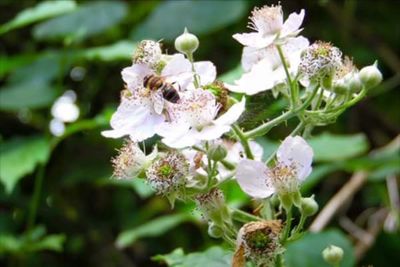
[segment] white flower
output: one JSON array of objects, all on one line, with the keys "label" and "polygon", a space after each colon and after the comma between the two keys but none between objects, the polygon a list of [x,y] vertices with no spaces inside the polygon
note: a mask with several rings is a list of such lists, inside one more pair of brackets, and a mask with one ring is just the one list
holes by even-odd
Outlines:
[{"label": "white flower", "polygon": [[301,31],[300,26],[304,18],[305,13],[302,9],[299,14],[295,13],[290,14],[286,21],[283,23],[283,13],[280,5],[275,6],[265,6],[261,8],[256,8],[252,11],[252,15],[250,18],[249,28],[255,30],[255,32],[238,34],[233,35],[233,38],[240,42],[243,45],[255,48],[261,48],[266,47],[273,43],[282,43],[290,37],[294,37]]},{"label": "white flower", "polygon": [[61,96],[55,101],[51,109],[51,113],[53,117],[49,124],[49,128],[51,133],[55,136],[60,136],[64,134],[65,130],[65,123],[75,122],[78,118],[80,113],[79,107],[75,103],[76,99],[76,95],[74,91],[68,90]]},{"label": "white flower", "polygon": [[281,194],[290,193],[297,191],[299,183],[304,180],[311,173],[312,169],[311,165],[312,163],[313,153],[312,149],[302,137],[298,136],[293,137],[289,136],[283,142],[280,146],[277,152],[277,165],[273,168],[269,168],[263,163],[259,161],[245,159],[240,162],[237,168],[236,174],[236,178],[243,191],[255,198],[266,198],[275,193]]},{"label": "white flower", "polygon": [[229,110],[216,119],[220,106],[216,101],[214,94],[202,89],[197,89],[186,92],[182,97],[181,103],[168,110],[171,117],[172,122],[158,126],[157,134],[163,137],[162,142],[170,147],[177,148],[182,148],[194,145],[204,140],[211,140],[219,138],[223,134],[229,131],[231,126],[241,115],[245,108],[245,98],[240,102],[233,105]]},{"label": "white flower", "polygon": [[[134,64],[130,67],[123,69],[122,74],[123,79],[126,84],[128,93],[123,94],[120,105],[112,117],[110,123],[113,130],[103,131],[102,134],[106,137],[115,138],[119,138],[128,134],[132,140],[137,142],[152,137],[156,132],[156,128],[165,123],[169,116],[166,111],[166,107],[171,106],[177,106],[182,104],[165,103],[160,91],[153,91],[143,86],[144,77],[151,74],[155,74],[155,71],[145,64]],[[167,83],[178,83],[177,89],[185,90],[193,81],[193,74],[190,62],[181,54],[174,54],[170,59],[161,72],[161,76],[166,78]],[[210,83],[215,79],[216,75],[215,66],[210,62],[196,62],[195,68],[199,75],[202,83]]]},{"label": "white flower", "polygon": [[[242,65],[245,72],[240,79],[235,81],[234,85],[224,84],[231,91],[240,93],[244,93],[248,95],[253,95],[263,91],[268,90],[286,81],[286,73],[277,49],[276,45],[272,44],[268,47],[259,49],[251,47],[244,47],[242,57]],[[286,64],[288,68],[289,73],[293,78],[297,73],[298,67],[300,63],[300,55],[303,50],[308,47],[309,41],[304,37],[300,36],[298,37],[289,39],[286,43],[281,46],[285,59]]]}]

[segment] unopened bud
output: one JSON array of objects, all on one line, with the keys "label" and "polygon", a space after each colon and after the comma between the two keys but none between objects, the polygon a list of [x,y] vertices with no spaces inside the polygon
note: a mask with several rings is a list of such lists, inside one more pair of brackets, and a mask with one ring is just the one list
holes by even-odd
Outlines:
[{"label": "unopened bud", "polygon": [[363,85],[358,74],[354,75],[353,75],[351,79],[349,81],[349,88],[352,93],[356,93],[360,92],[363,86]]},{"label": "unopened bud", "polygon": [[186,54],[191,54],[196,51],[199,45],[199,41],[197,37],[193,34],[189,33],[187,29],[185,27],[184,33],[179,36],[175,39],[175,48],[180,52]]},{"label": "unopened bud", "polygon": [[383,78],[381,73],[377,67],[377,62],[374,63],[374,64],[363,68],[360,70],[359,75],[360,79],[364,86],[368,89],[372,88],[380,84]]},{"label": "unopened bud", "polygon": [[301,199],[301,213],[306,217],[314,215],[318,210],[319,207],[317,202],[315,201],[314,196],[313,194],[311,197]]},{"label": "unopened bud", "polygon": [[323,250],[322,255],[325,261],[333,266],[337,266],[342,260],[343,256],[344,253],[342,248],[332,245],[329,246]]},{"label": "unopened bud", "polygon": [[216,161],[220,161],[226,157],[227,155],[227,151],[223,146],[218,144],[218,145],[213,146],[207,151],[207,155],[209,158],[210,159]]},{"label": "unopened bud", "polygon": [[210,237],[217,238],[221,238],[223,236],[223,232],[224,232],[222,228],[221,227],[216,225],[215,223],[211,222],[210,221],[208,228],[208,233]]}]

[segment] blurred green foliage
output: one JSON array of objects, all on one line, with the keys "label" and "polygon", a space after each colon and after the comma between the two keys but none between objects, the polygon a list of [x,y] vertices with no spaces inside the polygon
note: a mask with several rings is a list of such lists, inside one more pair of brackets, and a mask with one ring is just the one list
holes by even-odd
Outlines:
[{"label": "blurred green foliage", "polygon": [[[62,1],[6,0],[0,2],[0,80],[0,266],[158,266],[161,262],[173,266],[229,266],[232,253],[207,236],[207,230],[192,203],[178,203],[176,210],[171,212],[167,201],[155,195],[142,180],[122,181],[111,179],[110,159],[122,142],[103,138],[99,131],[108,127],[108,121],[119,100],[119,92],[123,85],[120,75],[121,69],[129,64],[136,43],[143,38],[163,39],[164,49],[173,54],[173,39],[187,27],[200,38],[201,46],[195,57],[199,60],[212,60],[217,66],[221,80],[231,81],[241,75],[240,60],[241,46],[230,37],[233,33],[246,31],[247,17],[253,7],[264,5],[264,1]],[[400,29],[397,25],[400,1],[351,0],[333,1],[296,0],[281,1],[286,14],[306,8],[304,34],[312,41],[320,39],[332,42],[353,57],[358,66],[370,64],[377,58],[386,81],[371,93],[369,98],[343,115],[337,123],[327,128],[317,129],[315,137],[311,141],[317,162],[313,173],[303,186],[303,192],[314,193],[322,207],[354,171],[366,170],[370,172],[368,183],[342,213],[356,221],[364,210],[392,209],[384,179],[400,172],[399,143],[375,151],[400,133],[400,58]],[[345,249],[344,266],[353,266],[355,261],[351,237],[339,230],[340,226],[335,219],[330,226],[333,230],[307,235],[289,246],[286,260],[289,266],[323,266],[320,252],[327,243],[336,243]],[[81,113],[79,121],[69,125],[61,137],[53,137],[49,132],[50,108],[56,98],[69,88],[76,92]],[[371,253],[359,259],[359,265],[390,266],[395,262],[400,262],[398,233],[381,233],[370,249]],[[283,105],[267,93],[248,99],[249,106],[261,107],[245,127],[258,123],[280,113]],[[290,121],[287,127],[275,128],[267,138],[260,138],[267,159],[273,152],[280,138],[289,133]],[[226,198],[233,205],[251,208],[251,203],[235,183],[226,183],[225,188]]]}]

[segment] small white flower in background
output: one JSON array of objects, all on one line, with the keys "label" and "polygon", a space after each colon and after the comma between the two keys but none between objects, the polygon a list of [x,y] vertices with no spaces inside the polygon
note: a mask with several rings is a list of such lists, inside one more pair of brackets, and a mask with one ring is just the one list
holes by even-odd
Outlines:
[{"label": "small white flower in background", "polygon": [[[225,84],[226,87],[231,91],[240,93],[244,93],[248,95],[253,95],[266,90],[269,90],[278,85],[286,82],[286,73],[277,49],[276,45],[273,44],[265,48],[259,49],[248,47],[244,47],[242,57],[242,65],[245,72],[240,79],[235,81],[233,85]],[[298,37],[289,39],[286,43],[281,46],[290,75],[293,77],[297,75],[298,67],[300,63],[300,56],[303,50],[307,48],[310,42],[305,38],[300,36]]]},{"label": "small white flower in background", "polygon": [[273,168],[268,168],[263,162],[245,159],[240,162],[237,168],[236,174],[236,178],[243,191],[254,198],[266,198],[275,193],[282,194],[292,193],[298,190],[299,183],[303,181],[311,173],[312,169],[311,165],[313,156],[313,150],[301,136],[288,136],[282,143],[278,149],[277,154],[277,165]]},{"label": "small white flower in background", "polygon": [[163,137],[162,142],[173,148],[182,148],[191,146],[199,143],[202,141],[217,139],[230,130],[231,125],[238,120],[245,108],[245,98],[231,107],[223,114],[217,118],[216,117],[221,106],[217,103],[214,95],[208,91],[201,89],[196,89],[183,93],[180,105],[176,105],[169,110],[172,122],[163,124],[158,129],[156,133]]},{"label": "small white flower in background", "polygon": [[250,18],[249,28],[254,30],[256,32],[238,34],[234,34],[233,37],[235,39],[245,46],[256,48],[263,48],[268,46],[273,43],[283,44],[288,38],[294,37],[301,31],[300,27],[303,21],[305,13],[302,9],[299,14],[295,13],[290,14],[286,21],[283,23],[283,14],[281,5],[271,6],[265,6],[261,8],[256,8],[252,11],[252,15]]},{"label": "small white flower in background", "polygon": [[139,148],[138,144],[131,141],[127,141],[124,145],[119,151],[119,155],[111,160],[114,168],[113,176],[119,179],[129,179],[134,178],[146,169],[156,157],[158,152],[157,147],[152,151],[152,153],[146,156],[143,151]]},{"label": "small white flower in background", "polygon": [[68,90],[61,96],[55,101],[51,109],[51,113],[54,118],[50,121],[49,128],[51,133],[56,136],[61,136],[65,131],[65,123],[70,123],[76,121],[78,118],[80,113],[79,108],[75,103],[76,99],[76,94],[73,90]]}]

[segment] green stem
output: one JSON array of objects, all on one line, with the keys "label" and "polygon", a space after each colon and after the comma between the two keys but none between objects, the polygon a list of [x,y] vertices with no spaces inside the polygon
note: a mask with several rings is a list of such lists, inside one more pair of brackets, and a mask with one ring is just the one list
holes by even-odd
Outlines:
[{"label": "green stem", "polygon": [[259,217],[248,213],[241,210],[240,209],[232,208],[232,212],[231,214],[233,219],[240,222],[246,223],[252,221],[259,221],[263,219]]},{"label": "green stem", "polygon": [[31,202],[27,224],[27,229],[30,230],[34,225],[36,219],[37,211],[39,205],[41,194],[43,182],[44,178],[45,166],[44,164],[40,164],[38,168],[38,170],[36,174],[34,186],[34,190]]},{"label": "green stem", "polygon": [[281,242],[283,244],[285,244],[286,240],[288,239],[291,227],[292,221],[292,207],[288,208],[286,211],[287,218],[286,216],[286,224],[284,230],[283,236]]},{"label": "green stem", "polygon": [[238,125],[234,124],[233,123],[232,128],[234,132],[237,136],[243,147],[247,158],[250,159],[254,159],[248,140],[248,138],[242,131],[239,127]]},{"label": "green stem", "polygon": [[196,73],[194,65],[194,61],[193,54],[191,53],[187,53],[186,55],[188,59],[191,63],[192,67],[192,70],[194,74],[194,84],[196,88],[199,88],[200,87],[200,83],[198,75]]},{"label": "green stem", "polygon": [[295,116],[297,114],[291,110],[282,114],[274,119],[259,126],[251,130],[244,133],[244,136],[248,138],[252,138],[264,135],[269,132],[272,128],[285,121]]},{"label": "green stem", "polygon": [[282,64],[284,68],[285,73],[287,78],[287,82],[290,89],[290,93],[291,109],[294,109],[296,104],[296,91],[291,78],[290,75],[286,62],[282,49],[280,45],[277,45],[278,54],[279,54]]}]

